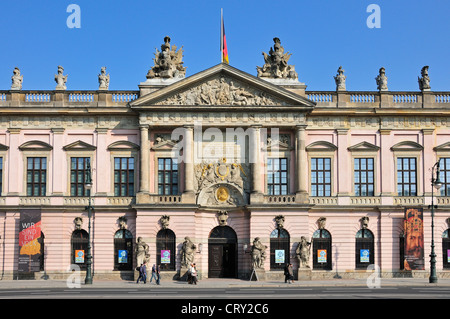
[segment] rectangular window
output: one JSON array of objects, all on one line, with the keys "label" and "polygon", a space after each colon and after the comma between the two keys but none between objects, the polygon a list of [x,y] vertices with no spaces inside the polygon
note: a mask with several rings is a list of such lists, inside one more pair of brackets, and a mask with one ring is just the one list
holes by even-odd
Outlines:
[{"label": "rectangular window", "polygon": [[126,157],[124,158],[114,158],[114,196],[134,196],[134,157]]},{"label": "rectangular window", "polygon": [[374,196],[374,158],[354,158],[354,182],[355,196]]},{"label": "rectangular window", "polygon": [[45,158],[35,157],[27,158],[27,196],[46,196],[46,181],[47,159]]},{"label": "rectangular window", "polygon": [[158,158],[158,194],[163,195],[178,195],[178,168],[177,159],[167,158]]},{"label": "rectangular window", "polygon": [[89,190],[85,190],[86,174],[87,165],[91,158],[85,157],[72,157],[71,160],[70,183],[70,192],[71,196],[89,196]]},{"label": "rectangular window", "polygon": [[439,162],[440,170],[440,180],[443,184],[440,190],[441,194],[441,196],[450,196],[450,158],[440,158]]},{"label": "rectangular window", "polygon": [[267,166],[267,177],[268,195],[288,195],[288,173],[287,162],[288,164],[287,158],[269,158]]},{"label": "rectangular window", "polygon": [[417,196],[417,179],[416,158],[397,158],[397,192],[398,196]]},{"label": "rectangular window", "polygon": [[331,158],[311,158],[311,196],[331,196]]}]

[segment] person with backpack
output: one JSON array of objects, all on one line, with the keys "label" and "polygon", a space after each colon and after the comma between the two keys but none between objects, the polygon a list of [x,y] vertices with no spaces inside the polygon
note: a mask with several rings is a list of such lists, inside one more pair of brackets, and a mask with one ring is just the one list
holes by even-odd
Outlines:
[{"label": "person with backpack", "polygon": [[146,262],[144,262],[139,268],[139,276],[137,280],[137,285],[141,279],[146,285],[147,273],[146,266]]}]

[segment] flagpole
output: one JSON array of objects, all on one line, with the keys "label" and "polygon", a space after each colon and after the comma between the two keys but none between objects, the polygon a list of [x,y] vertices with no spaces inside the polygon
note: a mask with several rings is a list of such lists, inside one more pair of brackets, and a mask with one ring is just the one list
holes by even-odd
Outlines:
[{"label": "flagpole", "polygon": [[223,10],[221,7],[221,17],[220,34],[221,32],[220,39],[220,51],[221,59],[221,63],[223,63]]}]

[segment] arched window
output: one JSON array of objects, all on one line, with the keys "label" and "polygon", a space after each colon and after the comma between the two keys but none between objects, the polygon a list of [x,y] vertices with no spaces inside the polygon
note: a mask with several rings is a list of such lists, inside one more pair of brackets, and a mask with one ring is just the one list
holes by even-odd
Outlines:
[{"label": "arched window", "polygon": [[450,269],[450,229],[447,229],[447,230],[443,232],[442,238],[443,256],[443,268],[446,269]]},{"label": "arched window", "polygon": [[40,271],[44,271],[45,269],[45,262],[44,264],[45,256],[45,251],[44,247],[45,237],[43,232],[41,230],[41,235],[38,239],[38,241],[40,245]]},{"label": "arched window", "polygon": [[175,251],[176,242],[176,238],[175,234],[172,230],[168,229],[162,229],[157,233],[156,244],[156,248],[157,264],[159,264],[161,270],[174,271],[175,269],[176,249]]},{"label": "arched window", "polygon": [[331,248],[332,241],[331,234],[327,230],[323,229],[317,229],[313,234],[313,269],[326,270],[332,270],[332,252]]},{"label": "arched window", "polygon": [[366,229],[361,229],[356,233],[355,256],[355,266],[357,269],[366,268],[371,264],[374,264],[374,235],[370,230]]},{"label": "arched window", "polygon": [[81,270],[86,270],[86,258],[88,247],[88,233],[84,230],[75,230],[72,234],[71,243],[72,247],[71,260],[72,264],[75,264],[79,266]]},{"label": "arched window", "polygon": [[285,229],[281,228],[276,228],[278,229],[273,230],[270,236],[270,269],[283,269],[286,264],[290,263],[290,235]]},{"label": "arched window", "polygon": [[133,270],[133,236],[131,232],[125,229],[121,229],[115,232],[114,239],[114,270]]}]

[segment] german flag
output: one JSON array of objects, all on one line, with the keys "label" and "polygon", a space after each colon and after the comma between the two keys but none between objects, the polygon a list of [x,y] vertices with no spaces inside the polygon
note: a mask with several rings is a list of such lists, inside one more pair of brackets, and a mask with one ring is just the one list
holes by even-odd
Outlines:
[{"label": "german flag", "polygon": [[224,23],[223,16],[223,12],[221,8],[221,57],[222,63],[224,63],[229,64],[229,60],[228,55],[226,40]]}]

